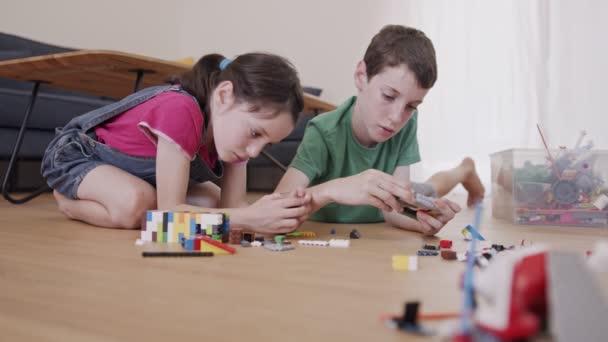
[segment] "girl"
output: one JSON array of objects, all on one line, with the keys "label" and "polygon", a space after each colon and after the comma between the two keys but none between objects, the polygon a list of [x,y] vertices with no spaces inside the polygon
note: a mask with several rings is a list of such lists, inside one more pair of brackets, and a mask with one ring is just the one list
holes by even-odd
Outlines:
[{"label": "girl", "polygon": [[[265,196],[250,206],[245,202],[247,160],[257,156],[266,145],[282,140],[293,130],[298,114],[303,109],[303,96],[297,72],[287,60],[271,54],[248,53],[231,61],[218,54],[207,55],[201,58],[192,69],[181,76],[176,84],[146,88],[116,103],[97,109],[73,119],[60,130],[45,151],[41,171],[53,191],[60,210],[68,217],[98,226],[118,228],[137,228],[146,210],[191,210],[228,213],[234,225],[264,233],[278,233],[295,230],[307,214],[310,197],[301,189],[287,195],[275,194]],[[222,189],[211,182],[218,179]]]}]

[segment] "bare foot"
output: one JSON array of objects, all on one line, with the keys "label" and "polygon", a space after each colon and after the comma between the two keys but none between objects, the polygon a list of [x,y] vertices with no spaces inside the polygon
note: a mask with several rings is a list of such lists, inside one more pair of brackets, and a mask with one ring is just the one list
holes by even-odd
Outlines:
[{"label": "bare foot", "polygon": [[461,166],[465,171],[465,177],[462,183],[463,187],[467,190],[468,196],[467,203],[468,207],[472,207],[477,201],[481,201],[484,197],[485,189],[476,171],[474,162],[469,156],[463,159]]}]

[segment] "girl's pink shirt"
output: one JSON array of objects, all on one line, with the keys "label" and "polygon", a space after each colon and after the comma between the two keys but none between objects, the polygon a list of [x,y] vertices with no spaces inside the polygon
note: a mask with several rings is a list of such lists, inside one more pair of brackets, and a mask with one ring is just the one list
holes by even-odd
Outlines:
[{"label": "girl's pink shirt", "polygon": [[125,154],[142,157],[156,157],[158,136],[178,146],[186,158],[193,160],[196,154],[211,168],[215,167],[218,157],[216,151],[210,151],[207,145],[201,143],[204,118],[200,108],[191,96],[171,91],[160,94],[146,101],[103,123],[95,128],[95,132],[99,141]]}]

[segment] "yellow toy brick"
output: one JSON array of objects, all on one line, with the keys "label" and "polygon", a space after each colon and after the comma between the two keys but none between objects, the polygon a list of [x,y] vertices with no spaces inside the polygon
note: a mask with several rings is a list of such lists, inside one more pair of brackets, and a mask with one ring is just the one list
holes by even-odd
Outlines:
[{"label": "yellow toy brick", "polygon": [[393,270],[398,271],[416,271],[418,267],[418,256],[393,255],[392,260],[392,264]]}]

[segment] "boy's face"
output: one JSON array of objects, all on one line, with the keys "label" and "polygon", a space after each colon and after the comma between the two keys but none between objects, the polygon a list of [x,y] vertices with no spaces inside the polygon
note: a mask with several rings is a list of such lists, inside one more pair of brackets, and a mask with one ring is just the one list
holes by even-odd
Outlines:
[{"label": "boy's face", "polygon": [[362,60],[357,66],[355,73],[355,83],[358,90],[357,105],[362,113],[361,118],[363,125],[359,132],[357,137],[362,144],[369,145],[386,141],[398,133],[412,116],[422,102],[429,89],[424,89],[420,87],[414,73],[405,65],[393,67],[386,67],[368,81],[365,64]]}]

